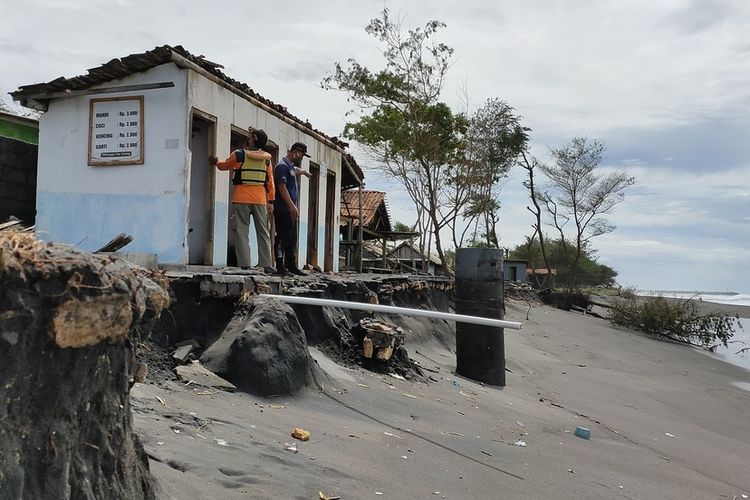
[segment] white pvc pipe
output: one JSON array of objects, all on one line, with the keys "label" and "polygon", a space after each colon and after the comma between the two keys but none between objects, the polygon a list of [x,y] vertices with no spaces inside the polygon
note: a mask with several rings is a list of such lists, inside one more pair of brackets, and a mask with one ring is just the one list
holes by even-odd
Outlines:
[{"label": "white pvc pipe", "polygon": [[375,304],[306,297],[282,295],[263,294],[263,296],[272,297],[287,303],[305,305],[329,307],[334,307],[394,314],[416,316],[488,326],[506,328],[518,330],[522,328],[522,323],[481,317],[418,309],[390,306]]}]

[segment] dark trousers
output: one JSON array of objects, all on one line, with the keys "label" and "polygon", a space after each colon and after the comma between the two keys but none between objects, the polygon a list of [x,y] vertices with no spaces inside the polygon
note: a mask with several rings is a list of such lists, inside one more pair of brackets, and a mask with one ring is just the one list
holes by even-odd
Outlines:
[{"label": "dark trousers", "polygon": [[297,270],[296,248],[297,244],[297,223],[288,212],[283,212],[279,211],[274,213],[275,226],[276,234],[274,242],[274,251],[277,269]]}]

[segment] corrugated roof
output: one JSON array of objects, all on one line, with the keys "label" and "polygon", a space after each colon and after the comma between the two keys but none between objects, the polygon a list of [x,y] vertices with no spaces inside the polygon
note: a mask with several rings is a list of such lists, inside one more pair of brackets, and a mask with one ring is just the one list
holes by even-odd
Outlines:
[{"label": "corrugated roof", "polygon": [[221,71],[222,66],[207,60],[202,56],[196,56],[190,53],[180,45],[174,46],[164,45],[142,53],[135,53],[118,59],[114,59],[100,66],[86,70],[87,74],[69,78],[61,77],[46,83],[20,86],[18,90],[11,93],[12,98],[26,107],[32,101],[47,102],[52,99],[44,95],[59,92],[67,92],[87,89],[93,86],[141,72],[166,63],[175,62],[173,54],[188,60],[240,92],[246,94],[269,108],[275,113],[294,122],[300,127],[316,134],[328,140],[343,150],[348,144],[335,137],[331,137],[316,129],[308,122],[293,115],[284,107],[258,94],[246,84],[233,79]]},{"label": "corrugated roof", "polygon": [[[379,208],[382,206],[389,231],[390,223],[384,192],[366,190],[362,190],[363,222],[365,226],[371,226],[376,217]],[[343,218],[352,219],[355,226],[359,224],[359,191],[356,190],[342,192],[340,213],[342,220],[342,224],[348,222]]]}]

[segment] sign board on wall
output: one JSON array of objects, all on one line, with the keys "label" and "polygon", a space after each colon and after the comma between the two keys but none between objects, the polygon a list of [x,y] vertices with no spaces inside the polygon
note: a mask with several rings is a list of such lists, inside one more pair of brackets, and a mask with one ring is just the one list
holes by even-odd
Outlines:
[{"label": "sign board on wall", "polygon": [[91,99],[90,105],[88,154],[88,165],[97,166],[144,164],[144,103],[143,96]]}]

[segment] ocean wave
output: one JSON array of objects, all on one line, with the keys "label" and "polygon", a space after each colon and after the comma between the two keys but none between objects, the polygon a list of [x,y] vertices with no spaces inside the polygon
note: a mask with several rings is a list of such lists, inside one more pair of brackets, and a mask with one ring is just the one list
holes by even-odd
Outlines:
[{"label": "ocean wave", "polygon": [[650,291],[639,291],[637,294],[647,296],[661,296],[671,298],[693,299],[722,304],[745,306],[750,306],[750,294],[734,292],[693,291],[656,290]]}]

